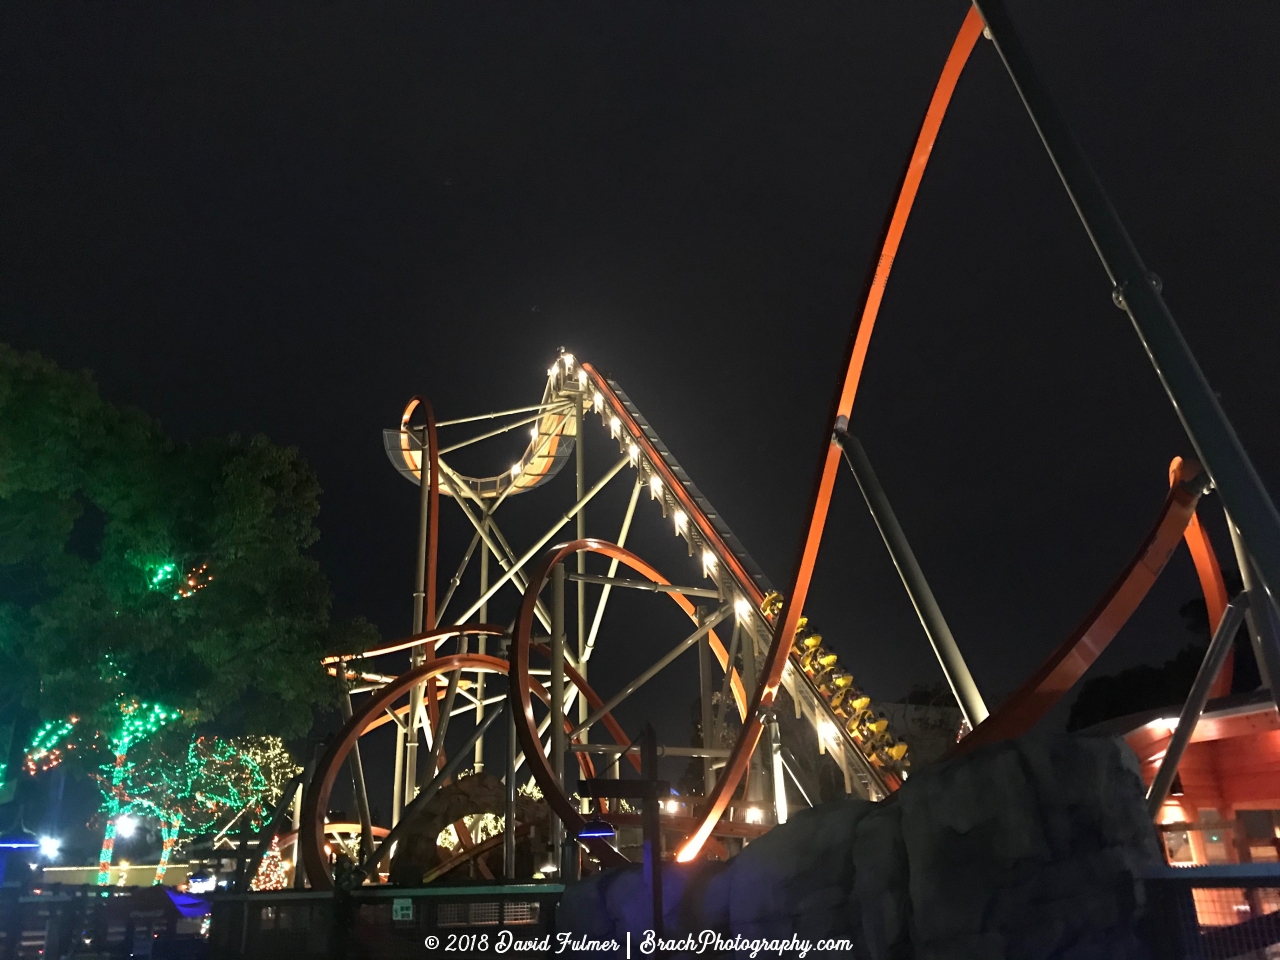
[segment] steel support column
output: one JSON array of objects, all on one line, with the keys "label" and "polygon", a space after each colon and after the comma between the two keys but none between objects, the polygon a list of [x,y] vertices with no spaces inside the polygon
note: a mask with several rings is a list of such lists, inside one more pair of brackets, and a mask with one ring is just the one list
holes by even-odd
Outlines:
[{"label": "steel support column", "polygon": [[[566,742],[564,719],[564,650],[566,639],[564,587],[565,579],[563,563],[557,563],[552,570],[552,596],[550,657],[551,669],[549,681],[550,709],[550,765],[556,779],[563,789],[565,779],[564,760]],[[563,840],[563,826],[558,819],[552,817],[552,828],[553,864],[561,866],[561,851]]]},{"label": "steel support column", "polygon": [[1246,548],[1237,528],[1228,515],[1228,526],[1243,585],[1249,597],[1249,607],[1245,614],[1254,654],[1259,670],[1262,684],[1271,691],[1273,701],[1280,705],[1280,694],[1272,678],[1280,679],[1280,625],[1275,607],[1260,585],[1253,560]]},{"label": "steel support column", "polygon": [[[698,657],[700,692],[700,716],[702,747],[709,748],[716,746],[712,698],[713,683],[711,674],[712,668],[712,660],[709,637],[704,635],[698,640]],[[713,759],[707,757],[702,760],[704,796],[709,796],[714,785]]]},{"label": "steel support column", "polygon": [[508,880],[516,880],[515,847],[515,806],[516,786],[515,782],[516,770],[517,736],[515,724],[515,698],[508,693],[506,711],[508,720],[505,781],[504,786],[504,828],[503,851],[504,877]]},{"label": "steel support column", "polygon": [[[360,845],[360,854],[362,859],[367,858],[373,847],[373,839],[370,807],[359,745],[357,742],[352,748],[349,758],[349,765],[361,828]],[[352,703],[347,681],[346,661],[338,661],[338,677],[340,688],[340,704],[344,724],[350,721],[353,714]]]},{"label": "steel support column", "polygon": [[[576,436],[575,440],[576,498],[580,502],[586,493],[586,475],[583,401],[587,392],[583,386],[575,398],[574,409]],[[587,643],[586,610],[586,582],[579,580],[577,584],[577,616],[576,649],[577,669],[585,682],[588,678],[588,665],[585,658]],[[576,540],[586,539],[586,511],[584,507],[578,511],[576,518]],[[576,559],[576,571],[581,577],[586,571],[586,552],[578,552]],[[578,697],[578,721],[586,720],[588,712],[588,705],[584,697]],[[589,731],[583,730],[583,739],[588,739]]]},{"label": "steel support column", "polygon": [[[480,674],[477,680],[476,693],[477,705],[475,723],[480,724],[484,718],[485,682],[485,674]],[[489,549],[482,545],[480,565],[480,594],[484,594],[488,587],[489,573]],[[474,757],[474,768],[477,773],[484,770],[484,739],[482,738],[476,742]],[[482,605],[479,611],[479,622],[488,623],[488,603]],[[478,653],[483,655],[487,653],[487,637],[481,636],[478,640]],[[490,520],[487,514],[482,522],[487,530]]]},{"label": "steel support column", "polygon": [[[413,610],[413,635],[423,633],[425,623],[435,621],[436,546],[438,535],[439,492],[438,445],[433,408],[429,402],[421,400],[427,420],[421,431],[421,446],[419,466],[420,504],[419,534]],[[395,786],[403,792],[403,804],[410,802],[417,791],[417,758],[419,719],[426,686],[420,685],[411,692],[404,766],[404,782]],[[428,644],[419,644],[410,651],[410,669],[421,666],[434,656],[434,648],[427,650]],[[434,697],[430,697],[429,718],[435,709]]]},{"label": "steel support column", "polygon": [[1233,641],[1249,602],[1247,593],[1240,593],[1228,606],[1213,636],[1181,712],[1160,767],[1147,794],[1148,813],[1154,819],[1167,795],[1181,759],[1206,705],[1212,685],[1233,646]]},{"label": "steel support column", "polygon": [[774,798],[775,822],[782,825],[788,818],[788,809],[780,730],[776,714],[771,714],[767,724],[771,761],[771,775]]},{"label": "steel support column", "polygon": [[989,712],[918,562],[860,442],[846,431],[847,420],[840,418],[832,439],[840,446],[856,480],[953,693],[971,729],[987,718]]}]

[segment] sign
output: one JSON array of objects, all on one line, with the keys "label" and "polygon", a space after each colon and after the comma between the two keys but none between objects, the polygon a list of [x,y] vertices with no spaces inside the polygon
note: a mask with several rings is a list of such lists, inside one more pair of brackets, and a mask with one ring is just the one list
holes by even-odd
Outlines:
[{"label": "sign", "polygon": [[414,918],[414,904],[412,899],[408,898],[394,898],[392,905],[392,917],[393,921],[412,921]]}]

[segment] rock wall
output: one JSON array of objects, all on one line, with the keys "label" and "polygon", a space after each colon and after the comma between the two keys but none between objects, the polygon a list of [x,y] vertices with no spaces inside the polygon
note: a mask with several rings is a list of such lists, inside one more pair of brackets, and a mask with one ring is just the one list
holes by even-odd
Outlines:
[{"label": "rock wall", "polygon": [[[1141,958],[1146,955],[1135,932],[1144,902],[1140,870],[1160,859],[1156,835],[1146,815],[1136,762],[1124,743],[1107,739],[1062,737],[999,743],[916,773],[891,800],[876,804],[847,798],[806,810],[753,843],[727,864],[664,865],[665,921],[668,937],[712,929],[729,938],[847,938],[853,945],[844,955],[872,960],[1065,960]],[[639,865],[597,876],[568,888],[561,907],[560,927],[600,939],[633,937],[650,927],[650,900]]]}]

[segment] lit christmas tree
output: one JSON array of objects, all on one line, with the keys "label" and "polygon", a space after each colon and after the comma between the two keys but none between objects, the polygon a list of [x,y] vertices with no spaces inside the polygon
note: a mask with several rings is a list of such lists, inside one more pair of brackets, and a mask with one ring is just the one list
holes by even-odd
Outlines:
[{"label": "lit christmas tree", "polygon": [[288,870],[280,853],[278,837],[273,836],[271,842],[269,850],[263,858],[257,872],[250,885],[252,891],[284,890],[288,884]]}]

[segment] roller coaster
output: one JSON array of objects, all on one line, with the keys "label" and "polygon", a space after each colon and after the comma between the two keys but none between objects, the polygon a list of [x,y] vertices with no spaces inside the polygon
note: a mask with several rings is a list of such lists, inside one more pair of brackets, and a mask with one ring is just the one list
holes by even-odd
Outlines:
[{"label": "roller coaster", "polygon": [[[950,51],[911,152],[852,331],[820,451],[807,523],[793,576],[781,592],[764,574],[616,381],[563,350],[548,371],[541,399],[524,407],[437,421],[429,402],[415,397],[383,441],[394,468],[421,489],[414,632],[403,640],[325,660],[343,690],[346,722],[319,760],[304,790],[286,792],[271,829],[282,830],[293,803],[294,853],[315,889],[344,882],[429,881],[463,868],[491,876],[570,875],[587,864],[624,864],[626,846],[584,834],[588,813],[626,831],[640,821],[627,807],[574,795],[569,768],[576,762],[579,780],[618,777],[623,762],[638,770],[639,731],[625,729],[614,716],[620,704],[668,670],[697,669],[700,735],[687,745],[662,744],[662,752],[701,764],[701,790],[666,799],[660,827],[678,861],[724,856],[785,820],[796,801],[814,802],[795,766],[798,754],[820,752],[839,772],[846,793],[874,800],[886,798],[911,774],[911,751],[803,613],[840,461],[851,467],[967,723],[951,755],[1028,731],[1082,677],[1136,609],[1183,539],[1188,543],[1212,622],[1224,632],[1232,606],[1212,545],[1195,512],[1202,497],[1215,490],[1222,500],[1249,603],[1249,624],[1265,679],[1279,667],[1274,596],[1280,581],[1280,519],[1160,297],[1160,281],[1146,269],[1086,161],[1038,80],[1001,2],[984,0],[970,8]],[[882,298],[925,168],[963,68],[984,35],[1005,64],[1112,282],[1111,299],[1132,321],[1192,442],[1196,457],[1174,458],[1168,495],[1147,535],[1101,600],[1013,695],[989,712],[862,450],[847,429]],[[609,655],[609,597],[620,590],[638,590],[674,602],[692,626],[619,690],[599,691],[589,681],[594,657]],[[513,495],[540,494],[573,462],[574,506],[545,518],[543,534],[517,553],[498,524],[498,511]],[[395,739],[391,827],[374,828],[365,784],[360,740],[389,725]],[[445,458],[464,447],[503,442],[522,428],[530,436],[512,467],[492,476],[469,476]],[[636,522],[664,524],[683,544],[688,563],[665,573],[625,546]],[[441,597],[438,529],[442,501],[451,499],[473,533]],[[590,535],[587,506],[611,483],[631,484],[621,529]],[[329,809],[342,771],[350,772],[359,824]],[[617,459],[590,484],[584,450],[589,441],[617,450]],[[472,836],[466,816],[502,814],[500,833]],[[491,606],[519,595],[518,613],[507,623],[489,623]],[[481,433],[441,447],[439,431],[469,425]],[[478,568],[479,590],[469,601],[457,596],[469,569]],[[1230,687],[1229,664],[1208,678],[1215,692]],[[436,837],[451,824],[459,841],[451,850],[438,847]],[[499,764],[486,740],[505,746]],[[576,586],[576,605],[566,601],[567,584]]]}]

